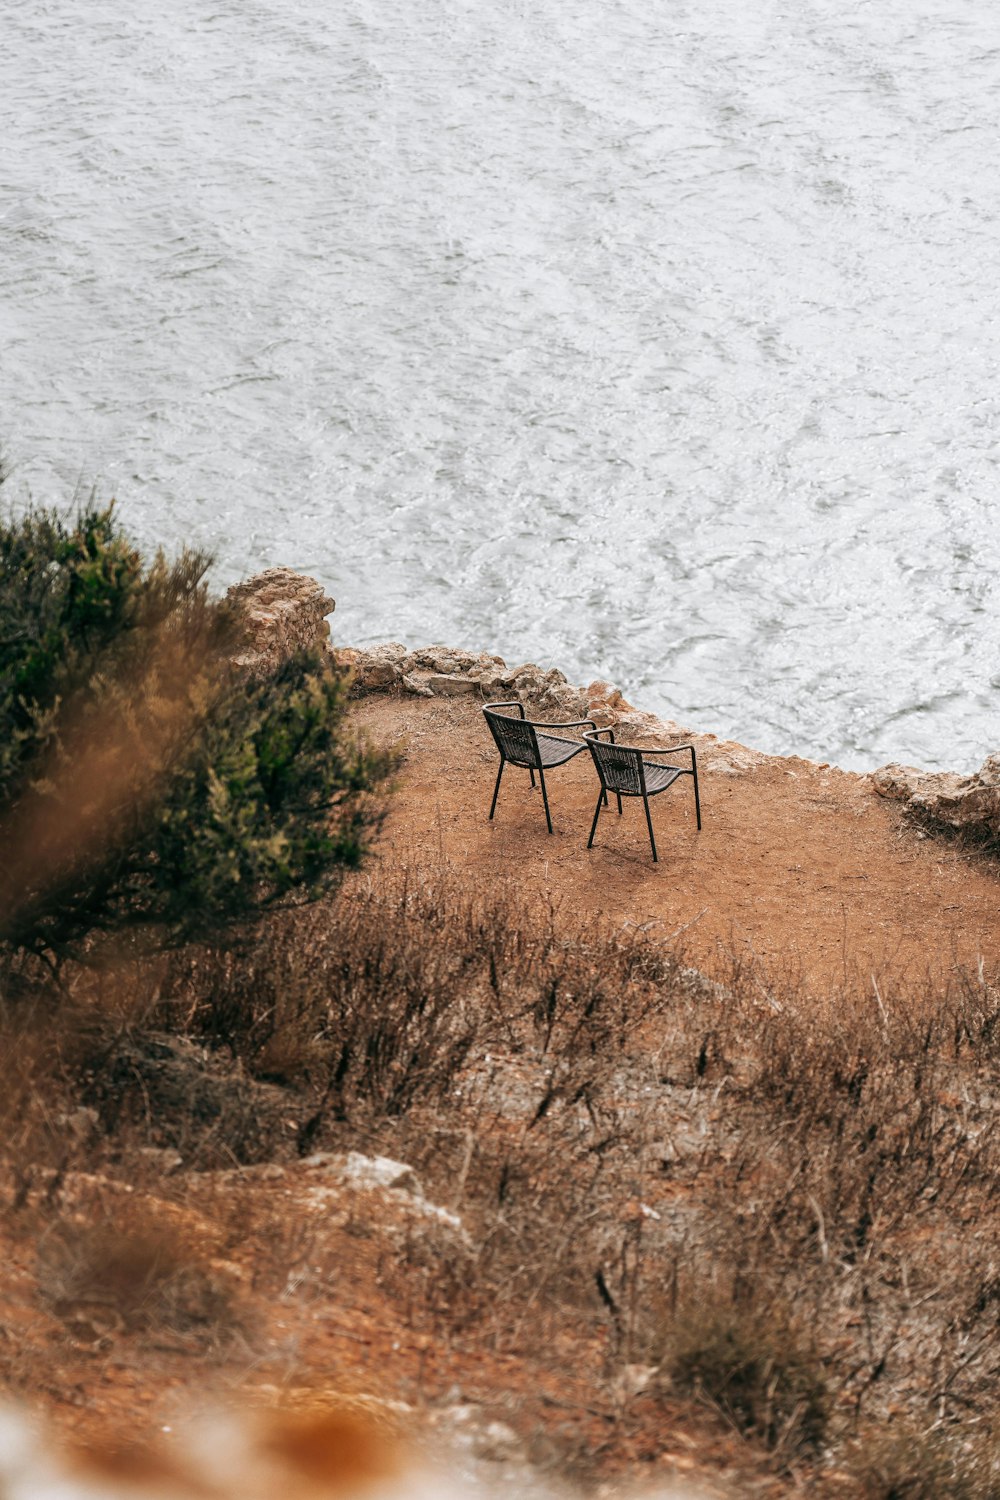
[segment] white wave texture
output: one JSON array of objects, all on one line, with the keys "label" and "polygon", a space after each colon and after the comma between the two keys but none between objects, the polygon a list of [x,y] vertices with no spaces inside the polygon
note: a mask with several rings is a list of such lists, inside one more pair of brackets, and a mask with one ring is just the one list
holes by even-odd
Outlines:
[{"label": "white wave texture", "polygon": [[351,640],[441,638],[515,658],[559,660],[576,680],[607,676],[652,709],[773,751],[798,750],[862,767],[892,758],[968,770],[996,746],[997,424],[1000,30],[982,0],[802,0],[495,0],[224,0],[124,7],[111,0],[23,0],[6,15],[0,92],[0,430],[34,492],[45,499],[95,475],[120,494],[123,516],[149,541],[190,539],[217,551],[223,583],[279,562],[306,568],[334,590]]}]

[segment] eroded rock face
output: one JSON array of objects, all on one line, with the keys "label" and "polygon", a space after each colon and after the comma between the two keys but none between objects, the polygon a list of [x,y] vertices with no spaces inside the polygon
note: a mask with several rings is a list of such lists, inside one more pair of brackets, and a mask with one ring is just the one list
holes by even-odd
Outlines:
[{"label": "eroded rock face", "polygon": [[316,579],[287,568],[278,566],[231,587],[226,595],[242,610],[248,629],[248,645],[236,662],[255,676],[262,676],[274,671],[295,651],[326,643],[331,635],[326,617],[335,609],[335,602]]},{"label": "eroded rock face", "polygon": [[966,777],[944,772],[932,773],[892,762],[871,774],[875,791],[884,797],[900,801],[921,818],[980,836],[1000,838],[1000,754],[993,754],[986,759],[978,772]]}]

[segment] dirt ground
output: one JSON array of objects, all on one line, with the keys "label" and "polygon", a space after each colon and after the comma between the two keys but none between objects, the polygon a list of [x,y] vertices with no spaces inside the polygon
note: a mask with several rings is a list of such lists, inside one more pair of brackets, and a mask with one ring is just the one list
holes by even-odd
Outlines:
[{"label": "dirt ground", "polygon": [[[585,848],[597,791],[587,752],[549,776],[555,834],[547,834],[541,800],[524,772],[506,771],[494,822],[487,820],[498,760],[477,702],[470,696],[441,699],[373,695],[354,701],[351,717],[373,740],[401,743],[405,758],[377,849],[358,879],[378,878],[379,861],[455,872],[482,889],[511,886],[568,914],[631,923],[683,940],[692,963],[724,978],[735,959],[755,965],[763,984],[801,978],[818,992],[874,976],[884,995],[895,982],[941,976],[955,964],[997,971],[1000,945],[996,915],[1000,868],[984,858],[921,834],[861,776],[802,760],[765,757],[708,736],[697,736],[704,826],[697,832],[689,780],[683,780],[651,804],[661,862],[652,864],[641,806],[635,800],[602,815],[594,849]],[[821,1491],[812,1480],[774,1474],[763,1455],[689,1404],[641,1397],[628,1406],[626,1420],[595,1395],[592,1376],[605,1355],[596,1343],[581,1360],[579,1341],[526,1359],[477,1344],[472,1334],[444,1342],[402,1275],[370,1225],[326,1226],[320,1248],[336,1271],[329,1284],[297,1292],[310,1244],[285,1198],[307,1164],[284,1172],[265,1165],[232,1190],[193,1173],[173,1189],[181,1202],[232,1230],[225,1254],[243,1269],[254,1345],[202,1354],[117,1336],[80,1342],[39,1302],[37,1232],[11,1211],[17,1182],[0,1183],[0,1246],[7,1271],[0,1283],[0,1381],[81,1443],[115,1446],[122,1434],[169,1433],[197,1397],[261,1400],[303,1377],[342,1394],[373,1392],[431,1410],[469,1401],[512,1424],[535,1462],[565,1470],[575,1452],[598,1456],[606,1476],[697,1477],[707,1493],[767,1497],[855,1492],[845,1476],[830,1472]]]},{"label": "dirt ground", "polygon": [[400,741],[406,755],[378,851],[383,859],[409,858],[432,869],[438,863],[487,884],[513,881],[524,894],[574,910],[681,936],[692,961],[720,976],[737,959],[755,964],[764,980],[790,977],[825,988],[855,981],[938,978],[956,964],[996,972],[1000,958],[1000,869],[982,856],[930,837],[906,823],[899,806],[876,795],[867,777],[801,759],[767,757],[709,736],[696,736],[704,827],[697,832],[690,778],[683,778],[650,802],[660,861],[653,864],[640,800],[624,800],[624,815],[602,813],[593,849],[585,848],[598,787],[587,751],[548,774],[554,834],[547,833],[540,793],[530,788],[526,771],[505,770],[494,822],[487,820],[498,759],[477,701],[472,696],[440,700],[371,694],[354,705],[354,719],[375,741]]}]

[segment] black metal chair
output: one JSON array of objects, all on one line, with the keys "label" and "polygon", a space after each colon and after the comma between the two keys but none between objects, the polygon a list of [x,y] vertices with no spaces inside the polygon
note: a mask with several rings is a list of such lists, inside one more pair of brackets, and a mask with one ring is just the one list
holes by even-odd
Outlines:
[{"label": "black metal chair", "polygon": [[[643,748],[618,745],[612,729],[601,729],[583,735],[591,752],[601,785],[587,847],[592,847],[602,805],[607,806],[607,792],[616,794],[619,816],[622,811],[622,796],[640,796],[643,800],[654,862],[658,860],[649,806],[649,798],[666,790],[681,776],[693,777],[697,828],[701,829],[700,799],[695,749],[689,744],[660,748]],[[675,754],[684,751],[690,752],[691,768],[662,765],[647,757]],[[609,736],[609,742],[605,743],[601,736]]]},{"label": "black metal chair", "polygon": [[[523,705],[519,702],[484,704],[483,712],[501,757],[489,818],[493,819],[503,772],[508,763],[529,770],[532,788],[538,773],[549,834],[553,832],[545,781],[545,770],[564,764],[586,748],[583,740],[574,740],[541,731],[585,727],[596,729],[595,721],[588,719],[560,722],[527,721]],[[517,709],[519,717],[514,717],[500,710]]]}]

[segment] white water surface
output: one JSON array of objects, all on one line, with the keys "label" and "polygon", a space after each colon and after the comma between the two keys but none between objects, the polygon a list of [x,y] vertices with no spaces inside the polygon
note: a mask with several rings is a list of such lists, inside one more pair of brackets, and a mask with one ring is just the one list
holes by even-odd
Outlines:
[{"label": "white water surface", "polygon": [[1000,10],[982,0],[280,0],[6,0],[0,32],[0,432],[24,492],[51,502],[96,479],[143,542],[193,543],[215,552],[219,585],[282,562],[317,574],[338,598],[337,638],[447,642],[561,666],[573,680],[609,677],[643,706],[764,748],[866,767],[891,759],[968,770],[999,745],[997,459],[1000,237]]}]

